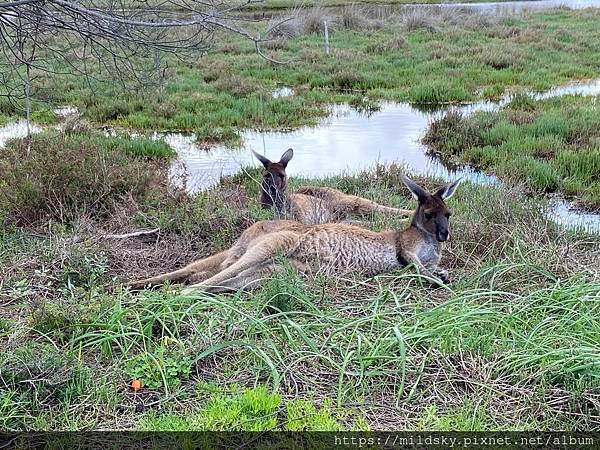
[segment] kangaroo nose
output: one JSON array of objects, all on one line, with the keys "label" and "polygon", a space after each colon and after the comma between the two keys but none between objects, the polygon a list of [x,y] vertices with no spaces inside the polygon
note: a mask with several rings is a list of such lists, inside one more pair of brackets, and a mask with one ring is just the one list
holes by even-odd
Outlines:
[{"label": "kangaroo nose", "polygon": [[438,233],[438,241],[442,242],[447,240],[449,235],[448,230],[440,230]]}]

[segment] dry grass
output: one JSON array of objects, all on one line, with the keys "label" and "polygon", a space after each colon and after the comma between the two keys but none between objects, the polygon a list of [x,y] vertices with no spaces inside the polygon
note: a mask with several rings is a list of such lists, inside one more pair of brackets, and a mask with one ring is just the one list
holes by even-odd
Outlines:
[{"label": "dry grass", "polygon": [[[442,26],[453,25],[468,29],[490,29],[490,35],[512,37],[518,35],[514,27],[499,26],[498,22],[509,14],[493,15],[468,9],[445,8],[434,6],[423,8],[416,8],[406,7],[400,10],[383,6],[368,6],[352,4],[344,7],[337,11],[321,7],[294,10],[286,15],[273,17],[270,21],[269,26],[274,36],[284,39],[310,34],[324,34],[324,22],[327,21],[329,33],[333,33],[337,30],[374,31],[389,27],[395,28],[400,27],[406,32],[425,30],[432,32],[439,32]],[[390,42],[389,48],[373,49],[372,54],[400,48],[397,44]]]},{"label": "dry grass", "polygon": [[435,32],[439,31],[439,27],[440,19],[439,15],[435,15],[426,9],[415,8],[408,10],[400,16],[400,20],[406,31],[410,32],[415,30],[424,29],[431,32]]}]

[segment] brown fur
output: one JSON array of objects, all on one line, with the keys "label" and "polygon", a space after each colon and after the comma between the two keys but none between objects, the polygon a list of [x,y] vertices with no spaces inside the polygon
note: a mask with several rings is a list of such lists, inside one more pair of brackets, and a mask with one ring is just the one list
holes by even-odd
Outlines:
[{"label": "brown fur", "polygon": [[352,215],[365,216],[376,212],[397,215],[407,218],[413,211],[384,206],[364,198],[347,194],[334,188],[309,186],[299,188],[296,193],[288,193],[286,168],[293,155],[293,149],[288,149],[282,156],[279,162],[273,162],[261,155],[254,152],[255,155],[263,165],[265,169],[261,186],[260,202],[264,208],[273,208],[278,217],[295,220],[308,225],[345,221]]},{"label": "brown fur", "polygon": [[339,274],[350,271],[370,275],[387,272],[412,263],[425,274],[447,281],[447,273],[437,267],[441,257],[441,242],[448,238],[448,218],[450,213],[443,200],[453,194],[458,182],[444,186],[433,195],[428,194],[408,178],[402,177],[405,183],[419,201],[409,228],[402,231],[391,230],[378,232],[347,224],[330,224],[306,225],[292,221],[280,220],[259,222],[248,228],[230,249],[216,255],[194,263],[179,271],[135,283],[138,287],[168,280],[181,280],[184,272],[189,282],[202,281],[190,287],[188,291],[201,290],[212,292],[244,288],[255,284],[274,270],[277,256],[285,257],[293,266],[302,271],[310,268],[333,274]]},{"label": "brown fur", "polygon": [[268,220],[257,222],[245,230],[230,249],[221,252],[215,255],[193,262],[182,268],[174,271],[149,278],[132,282],[127,285],[135,290],[147,286],[162,284],[167,281],[174,282],[198,282],[211,277],[237,260],[240,256],[244,254],[250,244],[258,238],[282,229],[291,229],[302,225],[294,221],[284,220]]}]

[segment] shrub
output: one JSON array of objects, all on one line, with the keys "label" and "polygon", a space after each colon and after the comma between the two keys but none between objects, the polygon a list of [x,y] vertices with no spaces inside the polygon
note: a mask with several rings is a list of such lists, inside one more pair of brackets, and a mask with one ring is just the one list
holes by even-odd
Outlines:
[{"label": "shrub", "polygon": [[231,73],[229,74],[223,74],[211,83],[217,90],[227,92],[237,97],[245,97],[259,90],[261,86],[249,78],[239,76],[239,75]]},{"label": "shrub", "polygon": [[499,48],[487,48],[481,51],[477,58],[480,63],[498,70],[506,69],[512,67],[519,67],[523,64],[524,58],[521,52],[514,49],[503,47]]},{"label": "shrub", "polygon": [[8,98],[4,96],[0,96],[0,114],[7,116],[11,116],[15,115],[22,114],[22,110],[12,101]]},{"label": "shrub", "polygon": [[382,54],[387,52],[391,52],[398,51],[406,47],[407,42],[405,37],[400,34],[396,34],[391,38],[384,42],[379,42],[368,46],[365,50],[369,53]]},{"label": "shrub", "polygon": [[432,104],[436,103],[457,102],[462,102],[470,100],[472,97],[465,87],[457,83],[451,84],[444,82],[433,81],[427,85],[417,85],[412,87],[409,92],[409,96],[412,103],[428,103]]},{"label": "shrub", "polygon": [[302,24],[297,15],[292,15],[285,17],[278,17],[272,18],[269,22],[268,26],[271,31],[271,35],[278,38],[287,38],[299,36],[302,32]]},{"label": "shrub", "polygon": [[53,219],[67,224],[82,215],[99,218],[105,216],[125,197],[130,196],[141,198],[158,189],[164,190],[167,182],[167,164],[145,159],[139,155],[160,155],[164,150],[163,146],[155,147],[147,141],[95,135],[72,135],[43,133],[33,136],[29,142],[25,139],[11,141],[5,148],[0,149],[0,219],[20,224],[33,224],[42,220]]},{"label": "shrub", "polygon": [[343,8],[340,19],[342,27],[348,29],[357,31],[374,30],[382,28],[384,24],[381,20],[377,20],[367,17],[367,12],[353,4]]},{"label": "shrub", "polygon": [[136,112],[142,111],[145,106],[142,99],[135,99],[114,98],[114,99],[105,101],[101,103],[89,105],[86,110],[87,115],[91,120],[102,123],[122,118]]},{"label": "shrub", "polygon": [[320,33],[318,34],[324,33],[325,25],[323,24],[327,21],[329,33],[333,30],[334,20],[327,12],[324,8],[320,7],[312,8],[304,12],[301,17],[302,29],[305,34]]},{"label": "shrub", "polygon": [[361,89],[361,88],[365,81],[364,77],[360,74],[355,71],[350,70],[346,69],[342,69],[337,71],[332,75],[330,83],[336,89],[344,91],[345,90],[352,90]]}]

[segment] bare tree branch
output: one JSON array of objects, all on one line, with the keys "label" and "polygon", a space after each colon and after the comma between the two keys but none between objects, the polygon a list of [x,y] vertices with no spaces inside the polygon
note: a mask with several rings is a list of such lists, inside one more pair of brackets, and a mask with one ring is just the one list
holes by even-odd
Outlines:
[{"label": "bare tree branch", "polygon": [[195,59],[210,48],[217,32],[237,35],[252,42],[260,56],[273,63],[285,64],[266,55],[260,48],[261,43],[267,41],[275,25],[268,29],[262,38],[248,26],[258,20],[239,15],[239,9],[256,0],[73,0],[0,0],[0,97],[9,98],[9,103],[23,112],[31,110],[31,98],[39,99],[39,94],[44,92],[44,83],[33,83],[48,77],[69,74],[84,76],[91,91],[101,81],[119,82],[125,87],[131,83],[139,86],[158,83],[165,72],[163,53],[169,53],[180,59],[189,58]]}]

